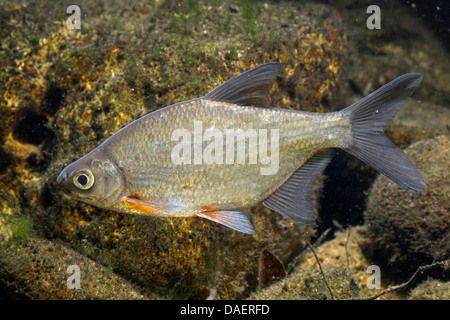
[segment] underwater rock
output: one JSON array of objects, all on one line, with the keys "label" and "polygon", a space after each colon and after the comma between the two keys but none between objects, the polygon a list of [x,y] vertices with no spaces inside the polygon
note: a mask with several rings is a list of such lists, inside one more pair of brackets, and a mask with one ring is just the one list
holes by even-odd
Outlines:
[{"label": "underwater rock", "polygon": [[[113,273],[111,269],[103,266],[68,248],[58,243],[33,237],[9,243],[0,247],[0,297],[12,299],[58,300],[63,299],[116,299],[125,300],[148,299],[158,299],[157,295],[149,294],[121,277]],[[75,277],[79,273],[79,283]]]},{"label": "underwater rock", "polygon": [[[213,291],[216,298],[238,298],[257,286],[258,259],[261,247],[266,247],[284,263],[302,249],[314,233],[314,226],[296,225],[260,205],[252,209],[252,221],[256,231],[253,236],[242,235],[210,222],[195,218],[168,220],[117,214],[68,199],[54,187],[56,176],[64,166],[91,150],[126,124],[147,113],[170,104],[200,96],[237,74],[265,62],[280,61],[284,67],[271,94],[272,105],[310,111],[325,111],[339,81],[346,58],[346,40],[339,14],[328,5],[287,2],[275,3],[229,1],[225,4],[199,1],[151,1],[144,5],[112,0],[107,6],[89,1],[78,1],[82,13],[80,30],[67,29],[64,4],[52,1],[30,2],[6,5],[0,13],[0,37],[2,41],[0,80],[0,107],[2,152],[9,157],[1,163],[0,188],[14,204],[14,210],[5,204],[1,212],[31,222],[32,232],[43,239],[32,243],[39,249],[24,252],[32,258],[35,251],[45,254],[38,246],[62,244],[81,253],[80,259],[88,258],[107,266],[116,273],[167,298],[206,297]],[[14,240],[17,230],[6,223],[1,231],[4,244]],[[83,297],[48,293],[42,288],[42,296],[72,298]],[[19,277],[25,269],[7,272],[13,277]],[[29,231],[20,237],[27,239]]]},{"label": "underwater rock", "polygon": [[433,137],[450,133],[450,108],[443,106],[437,105],[423,101],[417,101],[413,99],[409,99],[405,105],[398,113],[391,123],[387,127],[386,132],[387,136],[397,145],[402,148],[405,148],[414,142]]},{"label": "underwater rock", "polygon": [[[260,287],[250,295],[248,299],[372,299],[383,292],[383,294],[375,299],[386,300],[392,300],[442,298],[448,296],[448,283],[432,280],[428,280],[421,284],[408,295],[405,290],[394,290],[385,294],[385,290],[408,280],[414,272],[408,273],[406,277],[399,277],[395,272],[395,268],[380,264],[373,254],[371,246],[371,239],[367,237],[367,226],[356,226],[349,229],[336,232],[333,239],[321,243],[320,238],[314,248],[315,255],[309,247],[290,261],[286,268],[288,274],[286,278],[265,288]],[[445,279],[443,271],[439,269],[434,275]],[[414,281],[406,288],[417,285]],[[320,268],[324,271],[326,284]],[[326,283],[331,288],[332,297]],[[376,271],[378,265],[382,266]],[[375,272],[380,272],[376,277]],[[433,274],[427,273],[427,277]]]},{"label": "underwater rock", "polygon": [[[366,289],[367,280],[371,274],[366,273],[368,266],[372,264],[367,258],[365,254],[365,244],[367,241],[364,235],[364,228],[360,226],[356,226],[344,231],[337,231],[334,238],[321,244],[315,246],[314,250],[320,262],[321,267],[329,269],[334,268],[338,269],[352,278],[356,285],[364,292]],[[292,272],[299,272],[307,270],[316,271],[320,270],[316,257],[309,247],[303,253],[295,258],[288,269]]]},{"label": "underwater rock", "polygon": [[434,279],[430,279],[418,285],[415,289],[411,291],[408,298],[411,300],[450,300],[450,282],[442,282]]},{"label": "underwater rock", "polygon": [[[332,3],[335,8],[341,10],[343,20],[347,22],[346,31],[351,42],[349,42],[349,55],[347,72],[345,76],[346,81],[341,82],[338,99],[342,101],[343,106],[357,101],[361,96],[365,96],[382,85],[404,73],[415,72],[423,74],[423,81],[414,93],[413,96],[421,100],[440,105],[446,106],[450,105],[450,74],[449,53],[444,44],[434,34],[427,24],[413,12],[404,6],[398,1],[386,1],[379,5],[382,17],[381,29],[368,29],[365,24],[369,16],[366,12],[369,4],[363,1],[351,1],[333,0]],[[360,97],[351,97],[357,92]]]},{"label": "underwater rock", "polygon": [[[359,289],[352,279],[343,270],[336,268],[324,268],[324,272],[327,282],[325,283],[322,273],[317,270],[300,271],[292,274],[286,278],[266,288],[252,294],[248,300],[310,300],[349,299],[354,297],[358,294]],[[331,295],[328,289],[328,285],[333,294]]]},{"label": "underwater rock", "polygon": [[[367,20],[371,15],[366,12],[370,3],[364,1],[342,0],[327,1],[335,8],[339,10],[345,24],[344,29],[349,41],[345,71],[338,85],[335,97],[332,102],[334,110],[338,110],[357,101],[391,80],[405,73],[418,72],[423,74],[423,81],[387,128],[386,134],[394,143],[403,149],[415,141],[443,134],[448,134],[450,95],[450,55],[443,43],[439,41],[426,23],[409,8],[402,5],[397,1],[388,1],[377,3],[381,11],[381,29],[368,29],[366,25]],[[344,227],[362,224],[368,191],[372,184],[377,173],[369,166],[344,152],[339,152],[325,171],[327,178],[324,189],[321,214],[323,224],[317,232],[325,230],[336,221]]]},{"label": "underwater rock", "polygon": [[[347,230],[337,231],[332,239],[321,243],[319,238],[319,243],[314,246],[315,256],[310,248],[306,248],[301,254],[292,259],[286,268],[288,272],[288,277],[296,277],[300,279],[302,275],[317,275],[317,280],[324,282],[323,275],[320,280],[320,269],[322,267],[328,282],[328,276],[327,271],[333,270],[331,278],[336,277],[330,281],[341,285],[336,288],[331,287],[334,299],[362,299],[379,293],[389,285],[389,281],[384,281],[384,278],[389,276],[382,269],[380,277],[382,280],[378,289],[367,285],[371,280],[372,273],[367,270],[374,263],[367,254],[369,242],[366,235],[365,226],[355,226]],[[393,292],[382,296],[381,299],[399,299],[398,293]],[[325,295],[330,298],[329,290],[325,287]],[[258,297],[260,293],[257,293],[251,297]],[[320,267],[317,260],[318,257],[320,263]],[[307,297],[301,297],[302,300]]]},{"label": "underwater rock", "polygon": [[408,275],[415,271],[419,266],[427,264],[435,260],[446,259],[450,258],[450,178],[449,174],[450,144],[449,137],[444,135],[416,142],[406,149],[405,152],[417,166],[424,177],[427,187],[427,191],[415,194],[406,192],[386,177],[379,175],[376,180],[369,195],[367,207],[365,214],[365,224],[368,236],[371,240],[372,249],[379,260],[384,261],[394,271]]}]

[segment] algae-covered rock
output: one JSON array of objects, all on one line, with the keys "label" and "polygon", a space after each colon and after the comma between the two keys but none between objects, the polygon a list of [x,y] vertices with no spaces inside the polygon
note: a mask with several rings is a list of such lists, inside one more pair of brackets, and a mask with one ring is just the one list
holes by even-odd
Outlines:
[{"label": "algae-covered rock", "polygon": [[[373,253],[371,246],[371,240],[368,236],[367,226],[356,226],[349,229],[336,232],[335,237],[318,245],[314,246],[314,252],[309,248],[294,258],[286,267],[287,277],[282,280],[263,289],[259,288],[250,295],[248,299],[306,299],[310,300],[325,299],[374,299],[387,300],[422,299],[448,299],[448,282],[444,282],[430,279],[420,284],[415,289],[417,278],[411,282],[402,290],[396,289],[392,291],[386,289],[403,285],[410,279],[414,272],[399,277],[394,268],[382,264]],[[445,279],[446,270],[444,266],[444,273],[440,269],[434,275]],[[433,275],[428,270],[427,276]],[[410,293],[405,290],[413,288]]]},{"label": "algae-covered rock", "polygon": [[[0,250],[0,282],[5,298],[42,299],[122,299],[132,300],[141,299],[158,299],[157,295],[152,294],[130,283],[125,279],[113,273],[111,269],[103,266],[72,250],[58,243],[38,238],[32,237],[27,239],[1,245]],[[79,275],[79,280],[74,278]]]},{"label": "algae-covered rock", "polygon": [[411,292],[408,298],[412,300],[450,300],[450,282],[443,282],[431,279],[424,282],[419,285],[413,290]]},{"label": "algae-covered rock", "polygon": [[310,270],[320,271],[316,255],[319,260],[322,268],[327,269],[335,268],[348,275],[362,291],[360,292],[366,292],[367,288],[367,281],[370,276],[367,269],[372,263],[365,254],[365,249],[367,240],[365,237],[364,228],[360,226],[355,226],[348,230],[344,231],[338,231],[333,239],[329,240],[314,248],[315,255],[309,248],[295,259],[290,269],[295,270],[292,272],[298,272]]},{"label": "algae-covered rock", "polygon": [[[348,230],[336,232],[334,238],[314,247],[314,254],[310,248],[306,248],[302,253],[294,258],[286,267],[289,276],[283,282],[273,285],[267,289],[255,291],[250,297],[250,299],[351,299],[362,299],[379,293],[391,283],[384,278],[389,279],[389,275],[382,268],[380,276],[380,288],[375,288],[367,285],[371,280],[372,273],[368,268],[375,263],[368,254],[368,241],[364,226],[355,226]],[[395,292],[381,296],[381,299],[399,299]],[[324,271],[326,280],[333,294],[331,297],[320,268]]]},{"label": "algae-covered rock", "polygon": [[426,22],[419,18],[416,13],[404,6],[398,1],[389,1],[378,3],[381,13],[381,29],[370,29],[366,27],[366,22],[370,15],[367,12],[368,6],[372,4],[365,1],[350,1],[334,0],[330,3],[342,12],[342,17],[347,23],[346,32],[351,40],[349,49],[348,72],[345,78],[350,81],[342,82],[348,90],[341,90],[341,97],[348,100],[343,104],[347,105],[355,101],[357,97],[352,98],[352,93],[357,92],[363,97],[393,79],[405,73],[414,72],[423,74],[423,80],[421,84],[415,91],[414,96],[431,103],[446,106],[450,105],[450,76],[449,53],[444,44],[435,35]]},{"label": "algae-covered rock", "polygon": [[[276,283],[267,288],[252,294],[249,298],[251,300],[314,300],[339,299],[349,299],[356,296],[359,291],[358,287],[345,271],[337,268],[324,268],[324,275],[318,270],[299,271]],[[323,279],[325,274],[326,281]]]},{"label": "algae-covered rock", "polygon": [[435,137],[435,136],[448,134],[450,131],[449,122],[450,124],[450,108],[413,99],[409,99],[403,108],[398,113],[391,123],[387,126],[386,133],[387,135],[398,147],[405,148],[414,142],[425,139]]},{"label": "algae-covered rock", "polygon": [[427,187],[427,191],[415,194],[407,192],[385,177],[380,175],[376,180],[369,195],[367,208],[365,214],[365,224],[376,255],[387,260],[391,267],[394,267],[409,274],[422,265],[428,264],[434,260],[446,259],[450,258],[450,178],[449,173],[450,141],[448,136],[440,136],[432,139],[419,141],[407,148],[405,152],[417,166],[424,177]]},{"label": "algae-covered rock", "polygon": [[[251,1],[150,1],[144,4],[117,0],[107,2],[79,1],[81,29],[69,29],[66,24],[67,8],[63,3],[51,1],[23,1],[4,5],[0,14],[0,36],[2,43],[0,54],[0,116],[3,124],[0,130],[0,187],[15,209],[4,204],[1,214],[18,217],[4,222],[1,240],[7,245],[17,237],[17,230],[25,230],[24,240],[32,233],[43,239],[34,243],[38,248],[46,241],[58,241],[131,281],[151,289],[165,297],[207,297],[210,292],[216,292],[216,298],[239,298],[257,284],[257,261],[261,247],[266,247],[284,262],[303,248],[314,232],[314,226],[297,225],[261,206],[252,209],[252,220],[256,231],[253,236],[243,235],[201,219],[161,219],[124,215],[96,208],[68,199],[54,188],[56,176],[64,166],[88,152],[126,124],[147,113],[173,103],[201,96],[233,76],[262,63],[280,61],[283,69],[272,91],[271,98],[274,106],[314,111],[324,111],[340,78],[346,55],[346,38],[342,31],[339,15],[327,5],[288,2],[278,3]],[[43,297],[87,298],[97,297],[91,290],[82,296],[54,295],[44,291],[55,286],[41,287]],[[23,225],[17,221],[30,221],[31,230],[15,227]],[[7,273],[19,277],[25,270]],[[24,252],[32,256],[34,250]]]}]

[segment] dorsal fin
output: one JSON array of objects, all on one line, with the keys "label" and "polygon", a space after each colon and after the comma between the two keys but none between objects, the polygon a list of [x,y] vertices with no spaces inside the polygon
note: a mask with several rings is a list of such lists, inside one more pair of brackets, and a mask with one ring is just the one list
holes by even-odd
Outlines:
[{"label": "dorsal fin", "polygon": [[245,72],[231,79],[215,88],[202,98],[205,99],[243,105],[265,106],[268,102],[268,94],[281,68],[281,64],[277,63],[268,63],[256,67]]},{"label": "dorsal fin", "polygon": [[333,149],[323,149],[318,152],[312,157],[301,167],[274,193],[262,202],[265,206],[281,214],[297,223],[313,224],[315,220],[311,199],[313,185],[316,178],[327,166],[333,155]]}]

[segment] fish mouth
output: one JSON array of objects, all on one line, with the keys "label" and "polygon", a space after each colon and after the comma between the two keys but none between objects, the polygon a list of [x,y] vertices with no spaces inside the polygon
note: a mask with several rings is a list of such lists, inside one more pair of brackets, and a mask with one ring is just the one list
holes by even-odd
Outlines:
[{"label": "fish mouth", "polygon": [[58,176],[56,180],[57,186],[62,189],[66,191],[68,190],[67,186],[67,182],[69,177],[69,175],[66,170],[63,170]]}]

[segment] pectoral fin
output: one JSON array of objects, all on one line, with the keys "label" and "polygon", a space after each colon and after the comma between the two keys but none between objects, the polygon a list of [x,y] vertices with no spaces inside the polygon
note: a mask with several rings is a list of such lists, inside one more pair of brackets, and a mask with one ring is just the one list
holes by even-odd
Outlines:
[{"label": "pectoral fin", "polygon": [[247,216],[243,212],[239,211],[214,210],[205,210],[200,212],[196,213],[197,216],[219,223],[240,232],[248,234],[252,234],[254,231],[252,226]]},{"label": "pectoral fin", "polygon": [[137,195],[131,195],[124,197],[120,200],[130,207],[134,209],[146,212],[148,214],[170,214],[176,212],[186,207],[174,204],[169,204],[154,202],[148,199],[145,199]]}]

